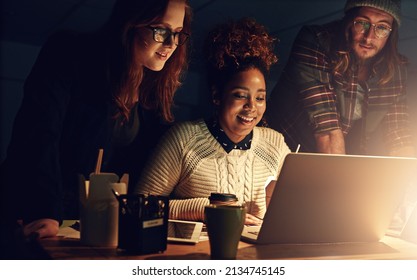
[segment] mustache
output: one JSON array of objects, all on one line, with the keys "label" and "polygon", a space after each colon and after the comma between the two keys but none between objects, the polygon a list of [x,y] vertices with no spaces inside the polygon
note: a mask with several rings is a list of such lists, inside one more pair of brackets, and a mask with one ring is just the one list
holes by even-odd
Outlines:
[{"label": "mustache", "polygon": [[359,40],[359,44],[363,45],[370,48],[375,48],[375,45],[372,43],[367,43],[365,39],[364,39],[360,41]]}]

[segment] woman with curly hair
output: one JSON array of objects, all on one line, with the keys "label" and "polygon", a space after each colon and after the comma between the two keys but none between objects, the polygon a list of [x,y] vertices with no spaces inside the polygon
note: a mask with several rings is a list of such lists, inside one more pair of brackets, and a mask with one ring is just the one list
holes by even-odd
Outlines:
[{"label": "woman with curly hair", "polygon": [[282,165],[284,157],[290,152],[281,134],[269,128],[256,126],[262,120],[266,107],[266,85],[265,78],[272,64],[278,60],[273,51],[273,39],[267,32],[265,28],[254,20],[245,18],[235,22],[230,22],[220,25],[210,32],[206,41],[206,51],[209,85],[216,111],[215,118],[181,123],[170,129],[157,147],[154,155],[144,170],[144,174],[134,192],[170,196],[170,218],[201,221],[204,219],[204,207],[209,204],[208,198],[212,192],[235,194],[240,202],[246,205],[247,213],[246,224],[258,224],[266,211],[266,201],[265,188],[266,182],[272,178],[276,179]]}]

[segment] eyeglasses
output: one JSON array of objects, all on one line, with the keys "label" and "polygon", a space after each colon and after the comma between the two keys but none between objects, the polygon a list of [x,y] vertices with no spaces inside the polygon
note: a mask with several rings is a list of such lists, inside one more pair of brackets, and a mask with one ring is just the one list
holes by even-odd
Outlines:
[{"label": "eyeglasses", "polygon": [[170,30],[165,28],[159,27],[146,26],[146,28],[150,29],[153,33],[153,37],[154,41],[160,43],[164,43],[169,39],[173,38],[174,43],[178,46],[182,45],[187,41],[190,36],[190,35],[184,32],[173,32]]},{"label": "eyeglasses", "polygon": [[368,21],[362,20],[356,20],[355,22],[354,20],[354,25],[355,31],[361,34],[367,33],[370,29],[372,25],[373,26],[376,37],[380,39],[389,36],[389,35],[392,30],[392,28],[385,24],[373,24]]}]

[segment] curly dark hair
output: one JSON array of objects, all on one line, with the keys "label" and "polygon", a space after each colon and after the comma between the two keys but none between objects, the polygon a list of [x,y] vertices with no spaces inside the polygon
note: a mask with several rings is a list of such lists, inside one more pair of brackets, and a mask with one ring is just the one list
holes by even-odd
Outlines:
[{"label": "curly dark hair", "polygon": [[230,21],[216,26],[208,35],[205,42],[204,51],[207,62],[208,83],[210,88],[216,87],[220,92],[226,83],[237,73],[248,69],[255,68],[261,71],[266,78],[272,65],[278,61],[278,57],[274,53],[274,44],[276,40],[268,33],[266,28],[251,18],[243,18],[236,21]]}]

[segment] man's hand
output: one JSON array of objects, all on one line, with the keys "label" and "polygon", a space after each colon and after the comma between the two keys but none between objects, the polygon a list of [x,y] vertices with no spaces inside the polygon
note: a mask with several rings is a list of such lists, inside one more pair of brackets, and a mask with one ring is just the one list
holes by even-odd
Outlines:
[{"label": "man's hand", "polygon": [[35,235],[39,238],[51,237],[55,236],[58,232],[59,228],[59,222],[55,220],[51,219],[40,219],[32,222],[23,226],[23,234],[28,237],[31,236]]},{"label": "man's hand", "polygon": [[337,129],[324,133],[316,133],[315,135],[316,147],[317,152],[321,153],[334,154],[345,154],[345,145],[343,132],[339,129]]}]

